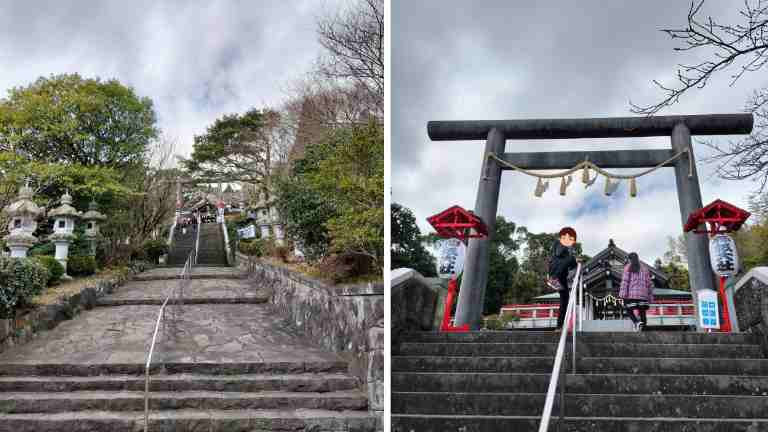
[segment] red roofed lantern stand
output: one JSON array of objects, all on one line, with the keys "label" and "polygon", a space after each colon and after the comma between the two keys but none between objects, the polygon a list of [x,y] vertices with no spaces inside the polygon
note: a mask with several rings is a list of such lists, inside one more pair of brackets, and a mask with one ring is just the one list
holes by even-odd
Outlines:
[{"label": "red roofed lantern stand", "polygon": [[[725,234],[738,231],[746,220],[750,217],[751,213],[722,200],[718,199],[708,205],[690,214],[688,219],[684,227],[684,232],[692,232],[700,234],[707,234],[711,237],[720,234]],[[721,325],[720,330],[724,332],[731,332],[731,326],[727,298],[725,294],[725,282],[728,276],[720,275],[719,293],[723,306],[723,322]],[[700,225],[705,225],[706,229],[699,229]]]},{"label": "red roofed lantern stand", "polygon": [[[466,245],[469,238],[484,238],[488,236],[487,226],[477,215],[458,206],[453,206],[441,212],[426,219],[433,227],[440,238],[456,238]],[[453,272],[448,284],[448,292],[444,308],[444,314],[440,330],[446,332],[464,332],[469,331],[469,324],[465,324],[457,327],[451,324],[451,314],[452,306],[457,296],[458,289],[457,284],[456,274]]]}]

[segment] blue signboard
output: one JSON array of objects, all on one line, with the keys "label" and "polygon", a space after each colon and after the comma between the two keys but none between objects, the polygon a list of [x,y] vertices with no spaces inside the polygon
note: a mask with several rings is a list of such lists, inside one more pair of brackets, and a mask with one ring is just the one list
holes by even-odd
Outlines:
[{"label": "blue signboard", "polygon": [[698,297],[700,326],[702,328],[714,328],[716,329],[720,327],[717,293],[712,290],[697,290]]}]

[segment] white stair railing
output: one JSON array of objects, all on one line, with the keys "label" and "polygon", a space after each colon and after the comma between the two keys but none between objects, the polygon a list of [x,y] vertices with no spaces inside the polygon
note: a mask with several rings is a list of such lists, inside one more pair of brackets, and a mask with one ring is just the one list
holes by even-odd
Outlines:
[{"label": "white stair railing", "polygon": [[[144,412],[144,432],[149,432],[149,417],[150,409],[149,405],[150,395],[150,372],[157,339],[162,323],[162,329],[163,337],[166,337],[166,311],[169,303],[181,307],[183,304],[185,287],[186,289],[191,281],[193,266],[197,259],[196,252],[192,250],[188,256],[182,271],[178,276],[178,281],[175,287],[170,290],[159,311],[153,335],[146,359],[145,368]],[[180,317],[178,313],[171,314],[171,320],[175,328],[177,328]]]},{"label": "white stair railing", "polygon": [[578,324],[576,320],[572,320],[579,295],[578,287],[581,283],[581,263],[578,263],[572,286],[572,295],[570,296],[565,317],[563,321],[563,327],[560,337],[554,362],[550,381],[539,428],[539,432],[548,432],[551,415],[554,403],[554,397],[557,392],[558,382],[561,384],[559,413],[560,415],[559,422],[562,423],[565,411],[565,374],[564,361],[568,330],[570,326],[572,335],[573,361],[573,372],[576,373],[576,333],[578,330]]}]

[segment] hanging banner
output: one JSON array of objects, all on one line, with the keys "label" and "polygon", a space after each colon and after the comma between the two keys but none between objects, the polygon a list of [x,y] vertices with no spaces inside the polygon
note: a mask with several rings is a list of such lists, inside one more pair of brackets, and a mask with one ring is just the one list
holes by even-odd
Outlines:
[{"label": "hanging banner", "polygon": [[712,269],[718,276],[725,277],[730,277],[738,273],[739,268],[738,255],[735,242],[730,236],[723,234],[718,234],[710,239],[709,245],[711,264]]},{"label": "hanging banner", "polygon": [[249,225],[249,226],[237,230],[238,234],[241,239],[250,239],[256,237],[256,229],[254,225]]},{"label": "hanging banner", "polygon": [[463,269],[464,262],[466,251],[466,247],[460,240],[451,238],[439,241],[438,246],[438,262],[437,260],[438,276],[441,278],[450,278],[452,274],[460,274]]},{"label": "hanging banner", "polygon": [[719,329],[720,326],[719,321],[719,314],[717,292],[713,290],[697,290],[699,313],[699,327],[702,328]]}]

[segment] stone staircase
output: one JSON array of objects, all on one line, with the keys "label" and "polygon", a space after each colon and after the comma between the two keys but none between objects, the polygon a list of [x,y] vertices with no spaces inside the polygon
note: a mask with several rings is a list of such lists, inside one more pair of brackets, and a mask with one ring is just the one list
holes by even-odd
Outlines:
[{"label": "stone staircase", "polygon": [[[755,338],[745,334],[714,334],[671,332],[648,332],[644,333],[579,333],[577,374],[571,374],[572,362],[568,361],[565,421],[559,431],[740,432],[768,431],[768,363]],[[406,333],[393,354],[392,367],[392,431],[397,432],[456,432],[537,431],[557,345],[556,334],[549,332],[484,332],[457,334],[428,332]],[[550,430],[556,430],[559,400],[556,396]]]},{"label": "stone staircase", "polygon": [[227,266],[224,238],[221,225],[217,223],[205,223],[201,225],[197,263],[200,266]]},{"label": "stone staircase", "polygon": [[[358,379],[348,373],[349,364],[338,356],[323,350],[286,327],[268,301],[269,293],[234,268],[201,268],[195,268],[194,277],[183,290],[183,302],[170,304],[156,344],[150,374],[149,431],[214,432],[304,431],[309,432],[376,432],[382,429],[381,420],[368,410],[368,400]],[[148,271],[98,301],[98,306],[62,323],[25,345],[0,353],[0,432],[43,432],[78,431],[140,432],[144,430],[144,364],[161,303],[182,281],[176,279],[179,268],[164,267]]]},{"label": "stone staircase", "polygon": [[[166,364],[164,374],[152,378],[150,431],[375,431],[376,420],[367,413],[367,397],[357,390],[358,382],[346,374],[347,365],[342,362],[305,362],[300,367],[290,364],[240,364],[227,366],[199,364]],[[48,365],[44,367],[0,367],[0,431],[26,432],[93,431],[125,432],[143,430],[144,379],[140,365],[126,365],[78,367],[71,365]]]},{"label": "stone staircase", "polygon": [[166,265],[171,266],[184,266],[189,254],[195,247],[196,234],[195,230],[190,227],[187,227],[186,234],[182,234],[182,227],[177,227],[175,231],[167,258]]}]

